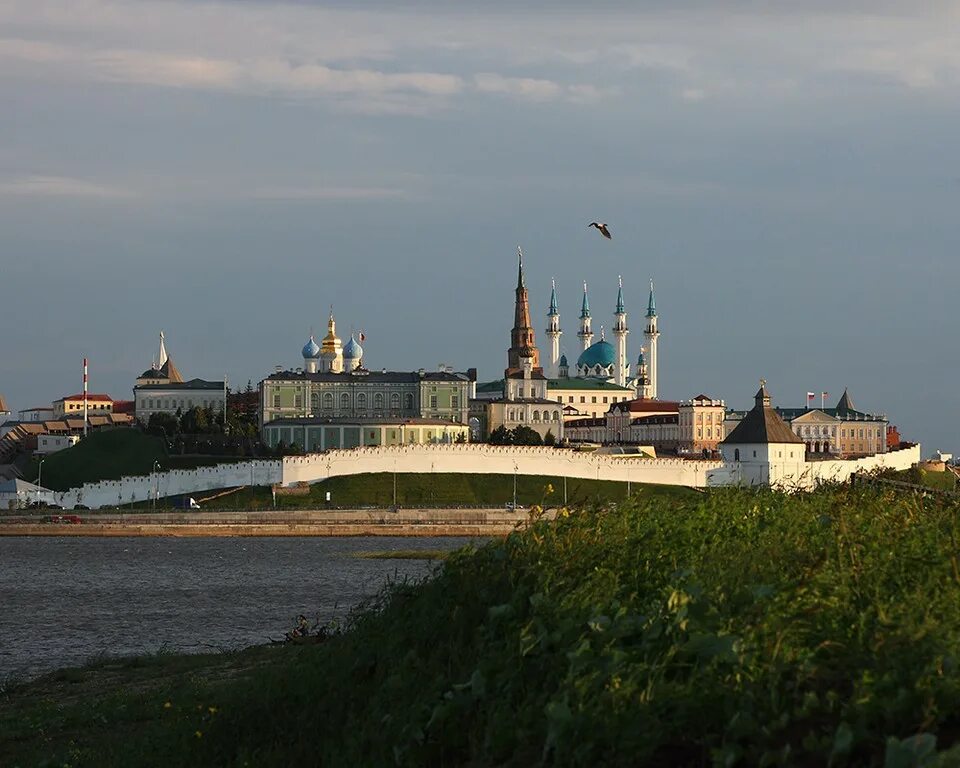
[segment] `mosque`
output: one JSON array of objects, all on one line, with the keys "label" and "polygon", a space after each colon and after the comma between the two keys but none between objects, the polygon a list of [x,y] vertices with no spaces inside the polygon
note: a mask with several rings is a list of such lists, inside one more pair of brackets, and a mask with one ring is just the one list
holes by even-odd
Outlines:
[{"label": "mosque", "polygon": [[[511,335],[512,346],[504,379],[477,385],[477,397],[484,400],[505,402],[513,399],[508,384],[512,375],[521,369],[520,359],[525,356],[533,359],[533,376],[539,374],[544,382],[538,396],[561,405],[563,420],[602,417],[613,404],[635,399],[656,400],[658,396],[657,375],[659,330],[653,283],[651,281],[643,334],[647,349],[641,349],[635,367],[630,364],[627,349],[628,323],[621,278],[618,282],[618,290],[611,328],[613,343],[607,340],[602,326],[599,340],[595,341],[587,284],[584,285],[577,337],[579,350],[575,365],[571,368],[567,355],[561,350],[561,327],[556,285],[552,284],[546,334],[549,346],[549,361],[541,367],[533,331],[529,326],[529,305],[525,287],[521,254],[519,268],[514,328]],[[513,421],[491,413],[487,423],[493,425]],[[513,409],[519,420],[519,409]]]}]

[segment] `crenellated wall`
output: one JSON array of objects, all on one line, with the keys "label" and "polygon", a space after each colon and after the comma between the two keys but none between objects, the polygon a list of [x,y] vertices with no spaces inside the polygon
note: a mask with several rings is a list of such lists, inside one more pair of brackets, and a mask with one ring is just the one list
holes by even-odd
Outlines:
[{"label": "crenellated wall", "polygon": [[93,509],[149,500],[159,493],[160,498],[182,494],[194,494],[204,491],[248,485],[269,485],[282,482],[282,462],[278,460],[255,460],[186,470],[174,470],[141,476],[125,476],[120,479],[86,483],[81,487],[54,494],[54,502],[66,509],[73,509],[77,504]]},{"label": "crenellated wall", "polygon": [[407,473],[451,473],[564,476],[577,478],[705,487],[707,471],[723,466],[720,461],[669,459],[652,459],[635,456],[598,454],[543,447],[495,446],[483,444],[455,444],[451,445],[414,445],[343,450],[285,458],[283,462],[283,483],[288,484],[299,482],[315,483],[330,477],[353,474],[390,472]]}]

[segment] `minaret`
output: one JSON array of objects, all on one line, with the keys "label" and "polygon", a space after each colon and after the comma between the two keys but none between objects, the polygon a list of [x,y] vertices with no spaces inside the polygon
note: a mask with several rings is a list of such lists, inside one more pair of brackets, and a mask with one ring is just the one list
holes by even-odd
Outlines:
[{"label": "minaret", "polygon": [[648,350],[649,370],[648,374],[650,399],[658,399],[658,356],[657,341],[660,335],[657,325],[657,315],[655,303],[653,282],[651,279],[648,306],[646,314],[647,322],[644,332]]},{"label": "minaret", "polygon": [[582,349],[585,350],[592,344],[593,335],[591,327],[591,320],[587,290],[587,283],[584,281],[584,288],[582,306],[580,317],[580,329],[577,335],[581,342]]},{"label": "minaret", "polygon": [[550,302],[550,307],[548,313],[548,326],[546,330],[546,335],[550,342],[550,377],[556,378],[560,376],[558,368],[560,353],[560,339],[562,332],[559,322],[559,315],[555,287],[555,281],[552,281],[552,286]]},{"label": "minaret", "polygon": [[622,293],[622,277],[618,277],[619,286],[613,331],[615,346],[615,383],[620,386],[626,386],[629,372],[629,364],[627,360],[627,335],[629,331]]},{"label": "minaret", "polygon": [[511,346],[508,352],[508,364],[507,373],[524,370],[524,361],[529,360],[529,365],[536,373],[542,373],[539,361],[539,352],[535,344],[535,337],[530,318],[528,295],[524,280],[522,261],[522,252],[518,246],[518,279],[515,302],[515,317],[514,326],[511,332]]},{"label": "minaret", "polygon": [[645,358],[643,347],[640,352],[637,363],[637,377],[636,382],[637,396],[644,399],[650,399],[650,389],[648,369]]}]

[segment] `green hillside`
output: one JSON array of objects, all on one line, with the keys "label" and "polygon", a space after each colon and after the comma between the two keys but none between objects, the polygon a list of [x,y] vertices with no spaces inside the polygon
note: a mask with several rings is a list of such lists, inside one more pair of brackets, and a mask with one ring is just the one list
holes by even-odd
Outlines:
[{"label": "green hillside", "polygon": [[397,584],[350,619],[345,632],[320,645],[268,648],[204,657],[160,656],[59,673],[0,694],[0,763],[10,765],[137,766],[584,766],[951,766],[960,764],[960,577],[957,503],[905,493],[847,486],[791,496],[726,488],[684,497],[651,489],[616,507],[586,507],[480,547],[453,553],[430,581]]}]

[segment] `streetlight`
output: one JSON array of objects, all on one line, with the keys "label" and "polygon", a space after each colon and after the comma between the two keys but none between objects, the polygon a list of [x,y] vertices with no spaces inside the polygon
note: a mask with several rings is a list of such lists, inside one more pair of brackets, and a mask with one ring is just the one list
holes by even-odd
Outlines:
[{"label": "streetlight", "polygon": [[513,509],[516,510],[517,508],[517,478],[518,466],[515,460],[514,463],[514,472],[513,495]]},{"label": "streetlight", "polygon": [[154,496],[153,505],[154,511],[156,511],[158,496],[159,498],[159,474],[160,466],[158,462],[154,461],[153,467],[153,471],[155,478],[155,492]]}]

